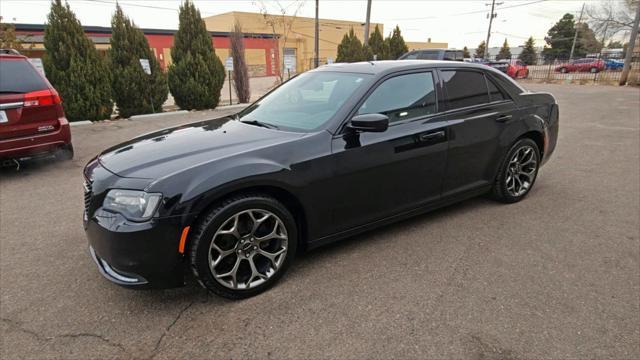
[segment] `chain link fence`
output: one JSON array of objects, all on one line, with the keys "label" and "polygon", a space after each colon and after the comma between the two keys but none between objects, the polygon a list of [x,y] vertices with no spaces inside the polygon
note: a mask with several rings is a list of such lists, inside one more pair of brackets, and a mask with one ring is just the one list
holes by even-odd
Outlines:
[{"label": "chain link fence", "polygon": [[[520,79],[573,82],[617,83],[620,79],[625,59],[602,56],[569,59],[567,58],[546,58],[542,56],[538,56],[532,63],[528,65],[514,57],[512,60],[491,58],[487,61],[479,61],[506,73],[512,77]],[[640,53],[636,52],[632,60],[630,75],[628,81],[631,84],[640,84]]]}]

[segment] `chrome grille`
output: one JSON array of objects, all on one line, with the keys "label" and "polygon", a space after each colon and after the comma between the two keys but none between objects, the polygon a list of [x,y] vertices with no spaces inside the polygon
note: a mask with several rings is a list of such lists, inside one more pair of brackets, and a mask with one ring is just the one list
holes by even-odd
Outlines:
[{"label": "chrome grille", "polygon": [[91,204],[92,196],[92,185],[90,181],[85,180],[83,184],[84,190],[84,207],[86,212],[88,212]]}]

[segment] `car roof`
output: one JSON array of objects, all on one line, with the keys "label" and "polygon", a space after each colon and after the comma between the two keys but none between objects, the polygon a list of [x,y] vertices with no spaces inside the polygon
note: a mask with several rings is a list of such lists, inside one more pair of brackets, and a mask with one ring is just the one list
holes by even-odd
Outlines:
[{"label": "car roof", "polygon": [[331,71],[346,72],[361,73],[377,75],[381,75],[393,72],[407,70],[429,68],[448,67],[476,69],[487,70],[487,66],[480,64],[469,63],[453,61],[433,60],[383,60],[381,61],[376,61],[349,63],[335,63],[322,66],[312,71]]}]

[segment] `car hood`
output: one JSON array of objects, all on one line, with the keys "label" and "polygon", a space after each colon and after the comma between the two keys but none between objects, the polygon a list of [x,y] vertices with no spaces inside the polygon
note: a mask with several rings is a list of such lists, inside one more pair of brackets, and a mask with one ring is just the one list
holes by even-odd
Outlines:
[{"label": "car hood", "polygon": [[103,167],[121,177],[156,179],[175,173],[188,168],[231,156],[237,155],[295,139],[305,135],[300,133],[282,131],[246,124],[228,117],[224,117],[165,129],[143,135],[105,150],[98,158]]}]

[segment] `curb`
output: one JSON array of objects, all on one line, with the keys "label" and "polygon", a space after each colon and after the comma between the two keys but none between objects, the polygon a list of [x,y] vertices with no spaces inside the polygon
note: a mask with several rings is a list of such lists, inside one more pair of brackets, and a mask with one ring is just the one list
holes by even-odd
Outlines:
[{"label": "curb", "polygon": [[135,115],[127,119],[132,121],[137,120],[153,117],[160,117],[174,115],[176,115],[185,114],[189,112],[186,110],[181,110],[177,111],[159,113],[146,114],[140,115]]},{"label": "curb", "polygon": [[[190,112],[186,110],[178,110],[174,111],[169,111],[161,113],[156,113],[139,115],[135,115],[125,120],[130,120],[134,121],[138,120],[142,120],[146,118],[167,116],[174,115],[178,115],[187,114]],[[214,109],[209,109],[209,111],[224,110],[230,110],[244,108],[250,105],[249,103],[245,104],[237,104],[231,105],[219,106]],[[94,122],[86,120],[84,121],[75,121],[69,123],[71,127],[86,125],[90,125],[94,123]],[[101,122],[100,120],[95,123]]]},{"label": "curb", "polygon": [[215,110],[225,110],[230,109],[243,108],[247,107],[252,104],[250,103],[246,103],[242,104],[238,104],[230,105],[219,106],[214,109]]},{"label": "curb", "polygon": [[73,127],[76,126],[84,125],[88,125],[92,124],[92,122],[87,120],[83,121],[79,121],[69,122],[69,125]]}]

